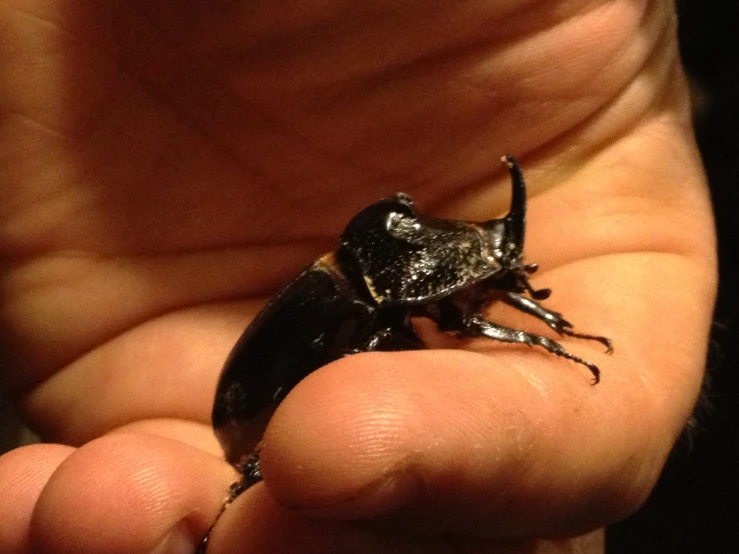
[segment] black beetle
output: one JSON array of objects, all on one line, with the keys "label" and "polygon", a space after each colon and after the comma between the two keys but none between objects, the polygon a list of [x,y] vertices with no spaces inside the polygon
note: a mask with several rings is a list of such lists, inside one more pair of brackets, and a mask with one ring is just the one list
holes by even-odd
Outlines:
[{"label": "black beetle", "polygon": [[357,214],[344,229],[338,250],[317,259],[274,297],[247,328],[226,361],[217,389],[212,417],[215,432],[225,452],[226,459],[242,473],[242,481],[232,487],[230,500],[261,478],[258,449],[250,453],[253,441],[247,424],[270,407],[276,406],[299,381],[320,367],[345,356],[367,351],[393,351],[425,348],[413,327],[411,318],[424,317],[433,320],[440,330],[453,332],[462,337],[487,337],[495,340],[541,346],[549,352],[587,366],[598,383],[600,370],[594,365],[565,351],[561,345],[546,337],[498,325],[484,318],[481,311],[495,299],[542,320],[558,334],[598,341],[612,352],[609,338],[576,333],[562,315],[537,303],[550,295],[550,289],[533,290],[527,277],[536,271],[537,264],[522,264],[526,216],[526,192],[522,171],[513,156],[502,158],[510,171],[512,182],[512,202],[507,216],[480,223],[441,219],[418,214],[409,195],[399,193],[374,203]]}]

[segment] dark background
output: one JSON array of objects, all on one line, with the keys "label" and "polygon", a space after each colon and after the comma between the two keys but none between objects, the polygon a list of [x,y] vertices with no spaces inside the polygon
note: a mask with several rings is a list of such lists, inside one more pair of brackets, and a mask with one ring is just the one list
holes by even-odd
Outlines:
[{"label": "dark background", "polygon": [[683,60],[693,85],[697,137],[708,175],[715,208],[719,241],[720,283],[711,351],[708,364],[711,381],[708,397],[712,408],[699,415],[700,427],[694,435],[691,446],[684,444],[676,448],[655,491],[642,509],[626,521],[610,529],[607,536],[607,554],[682,553],[739,554],[739,370],[739,270],[739,154],[739,0],[684,0],[679,2],[681,47]]}]

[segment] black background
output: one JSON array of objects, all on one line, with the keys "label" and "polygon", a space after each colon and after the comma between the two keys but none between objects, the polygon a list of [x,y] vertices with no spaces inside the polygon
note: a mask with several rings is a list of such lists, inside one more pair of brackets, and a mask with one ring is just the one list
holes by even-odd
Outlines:
[{"label": "black background", "polygon": [[656,489],[644,507],[632,517],[609,530],[607,544],[608,554],[679,553],[739,553],[739,370],[739,272],[736,268],[739,261],[739,97],[739,2],[735,0],[685,0],[678,3],[680,12],[680,33],[682,56],[694,88],[696,133],[708,175],[715,208],[719,240],[720,284],[711,351],[708,364],[711,381],[709,397],[712,408],[700,417],[702,427],[694,437],[692,448],[677,446]]}]

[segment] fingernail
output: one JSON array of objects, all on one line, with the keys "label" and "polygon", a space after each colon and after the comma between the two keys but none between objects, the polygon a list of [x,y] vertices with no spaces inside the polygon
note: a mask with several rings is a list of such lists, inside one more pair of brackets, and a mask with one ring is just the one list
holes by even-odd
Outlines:
[{"label": "fingernail", "polygon": [[184,522],[181,522],[169,532],[154,550],[151,551],[151,554],[195,554],[195,547],[192,534],[188,530],[188,528]]}]

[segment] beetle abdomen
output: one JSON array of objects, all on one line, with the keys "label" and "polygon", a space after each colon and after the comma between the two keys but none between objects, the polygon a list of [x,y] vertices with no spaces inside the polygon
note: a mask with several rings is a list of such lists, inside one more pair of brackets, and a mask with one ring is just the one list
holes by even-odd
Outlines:
[{"label": "beetle abdomen", "polygon": [[361,335],[370,328],[373,308],[361,302],[328,257],[323,257],[307,268],[267,304],[245,331],[233,349],[225,365],[217,389],[212,417],[215,430],[230,462],[236,462],[232,458],[252,447],[243,448],[243,442],[248,442],[245,422],[255,417],[271,404],[277,405],[297,383],[314,370],[341,357],[350,347],[357,334]]}]

